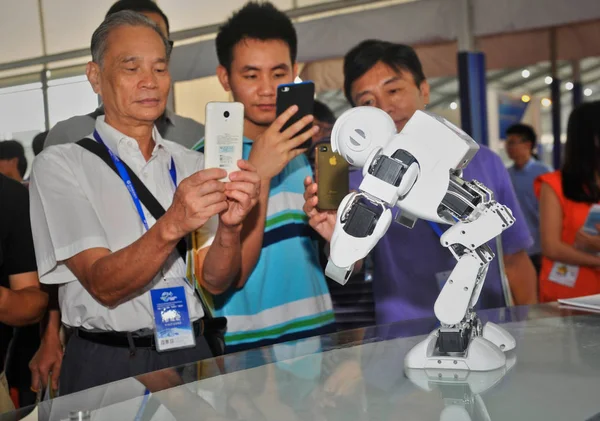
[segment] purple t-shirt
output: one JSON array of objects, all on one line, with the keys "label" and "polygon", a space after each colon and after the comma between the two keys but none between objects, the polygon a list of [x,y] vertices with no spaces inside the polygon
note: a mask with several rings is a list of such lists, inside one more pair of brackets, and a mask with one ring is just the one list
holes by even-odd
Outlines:
[{"label": "purple t-shirt", "polygon": [[[372,252],[373,264],[373,289],[377,323],[382,324],[417,318],[434,317],[434,304],[443,284],[436,275],[451,271],[457,263],[448,249],[442,246],[438,235],[426,221],[418,220],[412,230],[393,222],[385,236],[381,239]],[[511,209],[516,220],[515,224],[502,234],[503,254],[508,255],[528,248],[533,243],[526,222],[515,195],[508,172],[499,156],[486,147],[482,146],[463,173],[463,179],[468,180],[476,179],[492,190],[497,201]],[[505,306],[495,239],[489,243],[496,255],[490,266],[478,303],[477,308],[492,308]],[[357,190],[362,180],[362,171],[353,171],[350,175],[350,188]],[[440,224],[441,230],[446,230],[449,226]],[[398,209],[394,209],[395,216]]]}]

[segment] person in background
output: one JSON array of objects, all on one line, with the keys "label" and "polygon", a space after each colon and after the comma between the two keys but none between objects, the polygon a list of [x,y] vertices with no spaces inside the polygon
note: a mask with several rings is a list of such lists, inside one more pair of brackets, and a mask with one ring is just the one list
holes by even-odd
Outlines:
[{"label": "person in background", "polygon": [[600,202],[600,101],[582,104],[573,110],[568,120],[564,162],[560,170],[542,175],[535,180],[535,190],[540,202],[540,226],[542,258],[542,264],[540,276],[540,301],[548,302],[563,298],[569,298],[600,293],[600,236],[597,231],[600,227],[596,224],[594,233],[588,233],[582,229],[592,206]]},{"label": "person in background", "polygon": [[45,312],[48,300],[48,296],[40,290],[40,285],[38,277],[29,214],[29,200],[27,188],[17,181],[0,174],[0,414],[14,409],[9,393],[8,386],[4,372],[4,364],[13,333],[13,328],[19,326],[25,326],[37,323],[42,317]]},{"label": "person in background", "polygon": [[508,156],[514,163],[508,170],[519,203],[526,219],[527,225],[534,241],[533,245],[527,251],[538,275],[541,267],[541,250],[539,234],[539,203],[535,195],[533,186],[535,178],[552,170],[536,158],[535,153],[537,138],[535,131],[531,126],[518,123],[507,128],[505,145]]},{"label": "person in background", "polygon": [[[285,131],[279,132],[288,119],[297,111],[297,107],[291,107],[280,116],[276,117],[276,94],[278,85],[292,83],[297,75],[297,39],[294,27],[290,19],[270,3],[250,2],[236,12],[220,29],[216,39],[216,48],[219,61],[217,76],[225,90],[232,93],[234,100],[242,103],[245,109],[243,155],[256,167],[261,179],[261,192],[258,204],[249,216],[248,230],[243,231],[243,259],[241,280],[230,291],[215,299],[216,314],[228,318],[228,330],[226,334],[227,353],[328,333],[333,330],[334,320],[331,300],[306,217],[302,211],[303,178],[312,174],[304,149],[296,148],[318,131],[316,127],[301,134],[296,134],[314,119],[308,115]],[[204,141],[200,141],[196,148],[202,150]]]},{"label": "person in background", "polygon": [[314,119],[313,123],[318,129],[317,133],[312,138],[312,144],[307,152],[307,156],[314,173],[315,161],[315,156],[316,146],[317,146],[323,143],[330,143],[331,132],[336,120],[335,115],[329,107],[321,101],[315,100],[313,112]]},{"label": "person in background", "polygon": [[[439,238],[445,228],[419,219],[412,230],[394,222],[372,251],[373,263],[373,286],[377,324],[385,324],[410,319],[434,317],[434,304],[446,279],[455,266],[456,261],[449,251],[441,246]],[[387,112],[394,120],[397,131],[401,130],[417,110],[424,110],[429,100],[429,87],[417,54],[410,46],[377,40],[363,41],[347,53],[344,60],[344,88],[347,99],[354,106],[374,106]],[[481,144],[480,149],[463,173],[463,179],[480,181],[494,192],[496,200],[510,208],[517,222],[502,234],[503,261],[514,300],[518,304],[537,303],[535,270],[526,252],[532,241],[505,167],[500,157]],[[336,212],[323,212],[318,210],[317,185],[307,176],[304,209],[310,219],[311,226],[330,242],[336,219]],[[478,303],[478,308],[492,308],[506,306],[506,298],[503,293],[500,268],[497,257],[491,264]],[[350,188],[357,191],[362,179],[362,170],[351,172]],[[493,241],[489,243],[496,254],[496,245]]]},{"label": "person in background", "polygon": [[[178,115],[166,108],[164,112],[156,121],[157,128],[162,137],[189,148],[200,138],[204,135],[204,126],[192,119]],[[104,107],[100,106],[90,114],[76,116],[56,124],[49,132],[45,142],[45,148],[55,145],[80,141],[94,130],[95,121],[98,116],[104,115]],[[157,24],[162,33],[168,38],[170,30],[168,18],[155,2],[150,0],[119,0],[111,6],[107,13],[106,17],[124,10],[128,10],[140,13],[147,17]]]},{"label": "person in background", "polygon": [[0,141],[0,173],[23,184],[28,165],[23,145],[19,142],[15,140],[8,140],[4,141]]},{"label": "person in background", "polygon": [[336,118],[333,112],[327,105],[320,101],[315,100],[314,105],[313,116],[314,114],[314,120],[313,124],[318,127],[317,133],[312,137],[313,145],[317,143],[322,140],[328,139],[331,135],[332,130],[336,120]]},{"label": "person in background", "polygon": [[39,155],[42,151],[43,150],[45,141],[48,135],[49,131],[45,131],[38,133],[33,139],[32,144],[32,148],[35,156]]},{"label": "person in background", "polygon": [[[27,365],[40,345],[39,323],[15,328],[12,340],[4,355],[6,356],[6,378],[17,403],[20,407],[30,405],[35,402],[35,394],[29,388],[28,376],[29,370]],[[24,179],[28,165],[24,149],[21,143],[15,140],[0,141],[0,173],[26,186],[29,184]],[[0,224],[8,222],[0,221]]]}]

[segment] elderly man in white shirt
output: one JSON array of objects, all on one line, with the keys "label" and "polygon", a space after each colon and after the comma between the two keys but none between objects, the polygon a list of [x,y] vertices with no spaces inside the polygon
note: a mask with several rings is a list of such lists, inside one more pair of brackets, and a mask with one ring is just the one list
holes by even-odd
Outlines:
[{"label": "elderly man in white shirt", "polygon": [[[62,363],[60,393],[66,394],[163,368],[180,365],[213,356],[202,329],[204,311],[193,281],[186,277],[186,264],[176,248],[181,239],[198,230],[203,231],[206,241],[201,250],[200,285],[213,294],[222,293],[235,283],[240,271],[241,259],[240,236],[244,219],[257,201],[260,177],[247,161],[238,161],[240,170],[230,175],[230,182],[224,183],[225,170],[205,169],[202,155],[162,138],[153,123],[164,111],[170,86],[168,63],[171,46],[156,25],[140,14],[125,11],[109,16],[94,33],[91,44],[92,60],[87,67],[87,76],[95,92],[102,96],[106,116],[98,118],[92,138],[106,149],[119,173],[79,144],[60,145],[46,150],[34,161],[30,191],[32,228],[41,283],[59,285],[59,301],[63,324],[74,329]],[[128,181],[131,177],[123,163],[139,178],[166,211],[158,220],[154,219]],[[48,325],[58,333],[58,319]]]}]

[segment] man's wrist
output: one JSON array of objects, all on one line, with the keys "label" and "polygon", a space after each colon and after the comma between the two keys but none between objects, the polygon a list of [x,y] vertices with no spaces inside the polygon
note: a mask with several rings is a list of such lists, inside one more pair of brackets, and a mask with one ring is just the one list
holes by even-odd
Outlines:
[{"label": "man's wrist", "polygon": [[243,227],[242,223],[235,225],[227,225],[220,222],[217,232],[217,238],[219,245],[225,247],[229,247],[237,245],[240,243],[241,232]]},{"label": "man's wrist", "polygon": [[168,210],[165,215],[156,222],[155,227],[156,227],[159,239],[166,245],[171,244],[176,244],[183,236],[177,226],[170,221]]},{"label": "man's wrist", "polygon": [[273,177],[268,177],[260,175],[260,192],[262,193],[264,189],[269,189],[272,178]]},{"label": "man's wrist", "polygon": [[261,176],[260,185],[260,193],[259,197],[268,198],[270,193],[270,186],[272,178],[262,177]]},{"label": "man's wrist", "polygon": [[48,325],[42,335],[41,340],[42,343],[51,344],[59,343],[61,342],[60,335],[60,323],[58,327],[56,327]]}]

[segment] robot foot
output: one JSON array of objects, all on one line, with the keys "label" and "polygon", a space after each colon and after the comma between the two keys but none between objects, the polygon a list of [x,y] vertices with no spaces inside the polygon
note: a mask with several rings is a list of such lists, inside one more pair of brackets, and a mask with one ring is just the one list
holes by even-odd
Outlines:
[{"label": "robot foot", "polygon": [[483,337],[491,342],[501,349],[504,353],[512,350],[516,347],[516,341],[510,333],[500,326],[491,322],[485,324],[483,331]]},{"label": "robot foot", "polygon": [[[441,329],[436,329],[424,340],[411,349],[405,358],[404,364],[406,369],[440,369],[457,370],[480,371],[484,372],[498,369],[505,366],[507,360],[505,355],[500,346],[483,336],[476,336],[469,341],[464,352],[440,352],[439,346]],[[496,338],[494,335],[501,331],[505,332],[509,337],[504,337],[499,334],[500,342],[504,342],[506,350],[510,346],[515,347],[514,340],[510,343],[506,338],[513,338],[504,329],[496,330],[493,325],[488,336],[493,336],[494,341]]]}]

